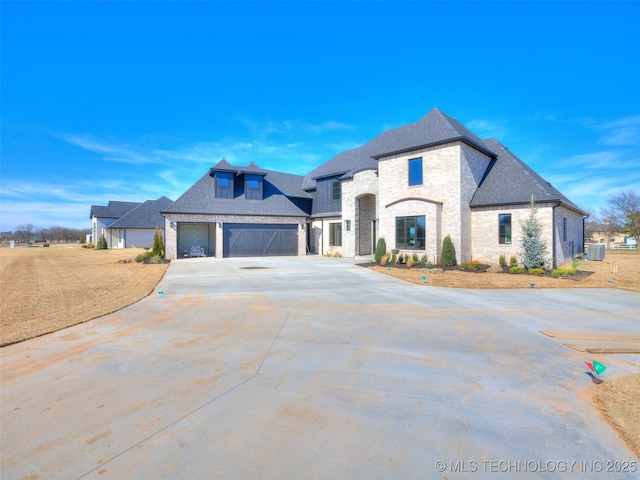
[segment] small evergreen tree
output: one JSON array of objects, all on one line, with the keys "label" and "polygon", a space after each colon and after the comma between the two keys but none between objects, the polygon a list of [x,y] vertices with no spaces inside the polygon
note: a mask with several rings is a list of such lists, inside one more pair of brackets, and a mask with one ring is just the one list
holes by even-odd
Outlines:
[{"label": "small evergreen tree", "polygon": [[376,262],[379,262],[381,259],[386,253],[386,242],[384,238],[385,237],[382,237],[378,239],[376,249],[374,254],[374,258]]},{"label": "small evergreen tree", "polygon": [[548,250],[547,245],[542,236],[543,226],[537,221],[537,208],[532,195],[530,203],[530,213],[526,220],[520,222],[521,232],[522,237],[521,242],[521,249],[519,253],[522,258],[522,262],[527,269],[532,268],[543,268],[548,261]]},{"label": "small evergreen tree", "polygon": [[450,235],[448,235],[443,239],[442,251],[440,259],[440,264],[443,266],[453,266],[457,265],[455,253],[455,249],[452,241]]},{"label": "small evergreen tree", "polygon": [[103,249],[108,249],[108,245],[104,235],[101,235],[101,236],[96,245],[96,249],[100,250]]},{"label": "small evergreen tree", "polygon": [[164,245],[162,237],[160,230],[156,227],[154,235],[154,240],[152,252],[152,256],[157,256],[161,258],[164,257]]}]

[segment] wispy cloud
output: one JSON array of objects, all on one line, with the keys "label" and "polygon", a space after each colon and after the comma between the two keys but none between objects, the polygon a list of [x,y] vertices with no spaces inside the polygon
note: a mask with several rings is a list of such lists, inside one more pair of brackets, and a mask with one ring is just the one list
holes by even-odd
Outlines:
[{"label": "wispy cloud", "polygon": [[636,115],[594,125],[592,126],[595,130],[604,132],[600,140],[602,144],[613,146],[640,146],[640,115]]},{"label": "wispy cloud", "polygon": [[476,119],[467,123],[467,127],[473,132],[481,138],[491,138],[491,137],[503,140],[508,135],[507,122],[503,121],[480,119]]}]

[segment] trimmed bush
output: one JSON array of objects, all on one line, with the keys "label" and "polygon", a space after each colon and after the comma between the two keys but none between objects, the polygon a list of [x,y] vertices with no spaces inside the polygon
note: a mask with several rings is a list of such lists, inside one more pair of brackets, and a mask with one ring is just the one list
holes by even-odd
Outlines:
[{"label": "trimmed bush", "polygon": [[464,262],[460,264],[459,269],[463,271],[476,271],[482,269],[483,266],[476,260],[468,262]]},{"label": "trimmed bush", "polygon": [[576,270],[562,268],[558,268],[553,270],[552,270],[551,274],[553,278],[558,278],[562,277],[562,278],[570,276],[574,274]]},{"label": "trimmed bush", "polygon": [[506,266],[506,258],[504,254],[501,254],[499,257],[499,265],[502,267]]},{"label": "trimmed bush", "polygon": [[448,235],[443,239],[442,252],[440,259],[440,264],[444,266],[455,266],[456,264],[455,249],[452,241],[450,235]]},{"label": "trimmed bush", "polygon": [[510,258],[510,263],[509,261],[510,266],[517,266],[517,260],[516,256],[513,256],[513,254]]},{"label": "trimmed bush", "polygon": [[106,240],[103,234],[98,241],[96,247],[97,250],[108,249],[107,241]]},{"label": "trimmed bush", "polygon": [[523,274],[525,270],[526,269],[522,266],[511,266],[509,270],[510,273],[517,274]]},{"label": "trimmed bush", "polygon": [[539,276],[544,274],[545,270],[542,268],[532,268],[528,269],[528,271],[529,274]]},{"label": "trimmed bush", "polygon": [[374,258],[376,262],[380,262],[383,256],[385,256],[387,252],[386,251],[386,242],[384,238],[385,237],[380,237],[377,242],[376,250],[375,250],[374,254]]},{"label": "trimmed bush", "polygon": [[419,257],[417,253],[413,253],[412,256],[413,265],[414,264],[418,264],[419,262]]},{"label": "trimmed bush", "polygon": [[162,237],[160,230],[156,227],[154,235],[154,240],[152,252],[152,256],[164,257],[164,245]]},{"label": "trimmed bush", "polygon": [[429,263],[427,253],[423,254],[420,261],[423,266],[427,266]]}]

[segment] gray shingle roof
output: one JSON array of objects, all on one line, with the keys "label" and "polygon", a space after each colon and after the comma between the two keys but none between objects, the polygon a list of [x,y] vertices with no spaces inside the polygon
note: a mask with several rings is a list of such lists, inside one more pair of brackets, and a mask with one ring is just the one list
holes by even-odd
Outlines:
[{"label": "gray shingle roof", "polygon": [[333,158],[306,175],[303,184],[303,189],[311,189],[315,187],[315,180],[319,178],[337,175],[341,175],[343,179],[352,178],[354,174],[364,170],[378,170],[377,159],[385,156],[435,145],[457,141],[463,141],[486,153],[490,156],[495,156],[478,137],[453,118],[434,108],[420,120],[410,124],[385,131],[359,148],[338,154]]},{"label": "gray shingle roof", "polygon": [[170,206],[174,202],[170,199],[164,196],[156,200],[148,200],[128,212],[109,226],[109,228],[134,228],[143,229],[164,228],[164,219],[160,213]]},{"label": "gray shingle roof", "polygon": [[[266,170],[261,170],[265,175],[264,196],[263,200],[246,199],[243,194],[231,199],[216,198],[213,178],[210,171],[202,177],[169,207],[162,213],[232,214],[241,215],[301,216],[306,217],[310,213],[304,210],[304,201],[308,201],[312,197],[301,188],[303,177],[296,175]],[[228,167],[236,168],[241,171],[242,167],[233,167],[227,163],[224,167],[229,171]],[[213,168],[218,171],[217,165]]]},{"label": "gray shingle roof", "polygon": [[489,149],[497,154],[497,158],[489,167],[488,171],[473,197],[470,204],[471,207],[490,206],[513,204],[522,204],[531,202],[532,195],[535,202],[561,202],[564,206],[584,214],[586,213],[574,204],[566,197],[502,145],[494,138],[483,141]]},{"label": "gray shingle roof", "polygon": [[128,212],[142,204],[139,202],[131,202],[109,201],[108,206],[101,206],[91,205],[90,218],[96,217],[101,218],[120,218]]},{"label": "gray shingle roof", "polygon": [[481,139],[474,134],[455,119],[434,108],[420,120],[411,124],[395,129],[393,135],[389,138],[390,142],[385,148],[373,156],[377,158],[440,144],[448,143],[456,141],[463,141],[486,153],[490,156],[494,156]]}]

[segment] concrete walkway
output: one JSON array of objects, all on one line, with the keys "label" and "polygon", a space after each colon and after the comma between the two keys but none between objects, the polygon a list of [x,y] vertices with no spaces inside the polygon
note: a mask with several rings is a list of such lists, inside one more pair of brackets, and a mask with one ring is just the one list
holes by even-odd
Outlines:
[{"label": "concrete walkway", "polygon": [[[539,333],[541,329],[638,331],[640,294],[618,290],[476,290],[442,289],[406,283],[355,265],[352,259],[309,258],[195,259],[173,262],[155,293],[129,308],[76,327],[1,349],[1,479],[110,479],[373,478],[576,478],[637,478],[640,464],[590,402],[594,386],[582,361],[591,358]],[[607,367],[605,380],[638,372],[639,355],[597,356]],[[635,462],[636,471],[617,472],[624,462]]]}]

